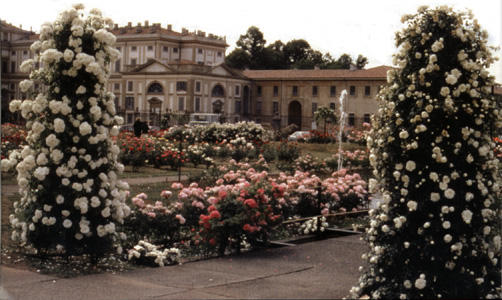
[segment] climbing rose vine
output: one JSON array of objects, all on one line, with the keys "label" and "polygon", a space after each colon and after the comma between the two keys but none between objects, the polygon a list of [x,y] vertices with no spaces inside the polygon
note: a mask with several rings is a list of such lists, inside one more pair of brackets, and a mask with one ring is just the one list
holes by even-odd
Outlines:
[{"label": "climbing rose vine", "polygon": [[396,68],[388,72],[388,86],[380,95],[380,108],[370,136],[367,141],[371,152],[369,157],[377,178],[370,183],[370,188],[381,193],[384,198],[377,209],[370,212],[371,222],[365,237],[371,249],[362,257],[370,264],[360,278],[359,285],[352,289],[352,298],[367,295],[373,298],[396,299],[421,298],[432,299],[489,298],[500,297],[500,215],[498,161],[494,156],[494,143],[490,136],[500,125],[500,114],[491,95],[493,79],[486,70],[493,61],[491,51],[486,44],[487,36],[470,12],[457,12],[447,7],[430,8],[422,7],[417,14],[403,17],[405,28],[396,35],[399,51],[394,57]]},{"label": "climbing rose vine", "polygon": [[[112,46],[116,38],[104,27],[114,25],[111,20],[103,18],[99,10],[93,9],[85,19],[82,4],[62,12],[54,23],[46,23],[41,27],[40,40],[31,45],[31,52],[36,53],[35,58],[22,62],[21,71],[31,71],[30,79],[20,83],[22,91],[32,95],[34,100],[15,100],[10,103],[10,111],[19,111],[27,121],[26,125],[29,132],[27,139],[28,144],[20,153],[22,159],[16,166],[22,199],[14,204],[15,213],[9,217],[14,229],[12,239],[34,246],[41,253],[89,254],[95,259],[108,253],[121,236],[117,231],[117,226],[131,211],[125,203],[128,185],[117,180],[117,173],[123,171],[123,166],[117,163],[118,148],[110,138],[118,134],[118,126],[124,121],[115,115],[114,94],[105,93],[105,87],[110,73],[108,65],[117,59],[118,53]],[[33,89],[35,83],[42,83],[45,88],[41,93]],[[33,69],[36,64],[41,67]]]}]

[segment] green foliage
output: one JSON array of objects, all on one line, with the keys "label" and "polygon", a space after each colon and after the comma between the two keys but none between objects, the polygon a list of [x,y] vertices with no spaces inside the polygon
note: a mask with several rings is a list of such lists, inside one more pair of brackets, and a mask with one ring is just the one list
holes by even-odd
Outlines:
[{"label": "green foliage", "polygon": [[255,26],[251,26],[243,36],[242,34],[236,43],[237,47],[232,52],[227,55],[225,61],[228,66],[238,69],[244,69],[248,68],[253,70],[282,69],[313,69],[316,67],[323,69],[349,69],[352,63],[360,70],[369,62],[366,57],[359,55],[354,64],[352,59],[349,54],[344,54],[335,60],[329,53],[324,54],[319,51],[312,49],[309,43],[303,39],[293,39],[285,44],[279,40],[266,46],[266,41],[262,32]]}]

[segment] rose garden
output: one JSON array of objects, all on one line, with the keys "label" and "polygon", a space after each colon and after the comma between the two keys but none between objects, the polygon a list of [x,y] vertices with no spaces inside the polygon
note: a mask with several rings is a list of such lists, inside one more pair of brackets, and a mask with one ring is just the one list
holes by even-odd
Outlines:
[{"label": "rose garden", "polygon": [[[199,126],[178,126],[150,132],[138,138],[132,132],[121,130],[122,118],[115,116],[114,94],[104,92],[110,65],[118,57],[113,45],[115,37],[105,29],[112,23],[94,8],[85,18],[79,5],[61,14],[57,21],[42,25],[40,40],[31,46],[39,55],[20,66],[31,76],[20,85],[32,100],[13,100],[9,107],[26,121],[23,125],[2,124],[2,184],[18,184],[20,196],[2,196],[2,252],[28,258],[27,262],[46,272],[74,276],[85,272],[74,268],[110,268],[155,267],[249,251],[259,251],[277,240],[329,237],[337,229],[362,230],[369,249],[363,256],[360,279],[346,295],[352,298],[501,298],[499,157],[502,143],[498,138],[501,123],[499,105],[491,94],[494,78],[485,70],[493,61],[486,35],[472,15],[447,8],[420,8],[417,14],[403,17],[404,28],[396,34],[395,68],[388,72],[388,87],[383,87],[378,97],[380,108],[365,131],[343,130],[332,121],[329,133],[313,131],[311,140],[299,143],[286,141],[293,128],[272,132],[253,122]],[[128,185],[126,178],[171,178],[169,182]],[[43,83],[43,90],[34,90],[34,82]]]}]

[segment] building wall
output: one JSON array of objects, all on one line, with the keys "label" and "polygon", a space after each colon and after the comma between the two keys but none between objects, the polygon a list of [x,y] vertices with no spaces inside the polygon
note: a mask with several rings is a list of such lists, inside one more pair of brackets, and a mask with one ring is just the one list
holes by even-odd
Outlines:
[{"label": "building wall", "polygon": [[[279,77],[270,79],[247,78],[235,72],[212,68],[224,62],[227,45],[225,39],[199,31],[190,33],[184,28],[181,33],[173,31],[170,25],[166,28],[161,28],[159,24],[150,25],[146,22],[135,27],[130,24],[121,28],[116,27],[111,31],[118,37],[114,46],[119,50],[119,61],[111,65],[112,72],[107,85],[107,90],[115,94],[118,114],[123,116],[127,125],[132,125],[136,117],[140,116],[151,121],[151,125],[158,125],[158,120],[150,117],[168,112],[183,114],[213,114],[219,102],[228,122],[248,120],[272,126],[278,129],[289,125],[289,110],[291,103],[296,101],[301,104],[301,129],[308,130],[315,128],[313,121],[313,111],[318,107],[325,106],[333,108],[339,113],[339,100],[342,90],[350,91],[350,86],[355,86],[355,95],[349,95],[343,109],[348,115],[353,114],[354,124],[347,118],[346,125],[361,127],[366,116],[376,112],[378,108],[375,98],[379,86],[386,84],[385,77],[353,80],[345,78],[287,79]],[[2,47],[2,67],[8,72],[2,72],[2,116],[8,113],[8,102],[13,99],[23,99],[27,96],[19,92],[19,82],[29,77],[19,72],[19,67],[23,61],[34,56],[29,47],[38,37],[32,32],[24,31],[12,26],[3,26],[1,37],[4,41]],[[164,69],[156,71],[143,72],[134,70],[148,63],[152,58],[170,68],[169,73]],[[148,88],[153,82],[162,85],[162,93],[148,93]],[[224,93],[220,96],[213,96],[212,92],[215,86],[221,86]],[[186,91],[176,91],[177,82],[186,82]],[[331,93],[331,86],[336,86],[336,93]],[[370,89],[369,95],[364,94],[367,85]],[[293,95],[293,86],[298,88],[297,94]],[[317,94],[312,93],[317,86]],[[247,89],[249,98],[245,99]]]}]

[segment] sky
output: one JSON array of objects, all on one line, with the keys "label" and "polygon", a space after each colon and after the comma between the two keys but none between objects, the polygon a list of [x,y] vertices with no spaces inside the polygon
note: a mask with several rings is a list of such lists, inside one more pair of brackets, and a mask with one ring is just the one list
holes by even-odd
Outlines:
[{"label": "sky", "polygon": [[[42,23],[54,21],[60,12],[70,7],[74,3],[83,3],[87,9],[96,7],[121,26],[131,22],[135,25],[139,22],[161,23],[164,28],[171,23],[175,32],[185,28],[191,31],[200,30],[220,36],[225,36],[228,45],[227,54],[235,48],[236,41],[253,25],[259,28],[268,44],[280,40],[285,43],[294,39],[306,39],[313,49],[330,54],[336,58],[346,52],[355,59],[359,53],[365,56],[370,60],[367,68],[382,65],[392,65],[392,56],[396,51],[394,39],[395,33],[404,26],[400,21],[402,14],[414,14],[419,6],[424,5],[436,6],[445,4],[450,5],[459,10],[471,9],[481,25],[489,34],[488,45],[500,48],[502,37],[502,0],[496,0],[359,0],[253,0],[249,1],[221,0],[134,0],[83,0],[79,1],[55,0],[29,0],[15,1],[11,0],[1,3],[0,18],[16,26],[22,25],[23,29],[32,29],[38,32]],[[490,68],[490,73],[496,76],[497,83],[502,83],[502,58]],[[501,54],[500,49],[494,53],[500,58]]]}]

